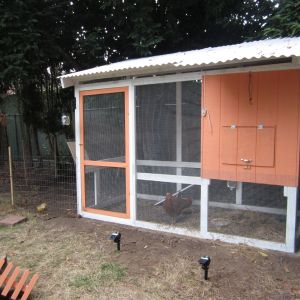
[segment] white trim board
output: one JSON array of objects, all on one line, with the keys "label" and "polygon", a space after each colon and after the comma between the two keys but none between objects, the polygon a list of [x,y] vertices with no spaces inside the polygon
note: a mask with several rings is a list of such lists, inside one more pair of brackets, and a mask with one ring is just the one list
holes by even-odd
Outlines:
[{"label": "white trim board", "polygon": [[[163,200],[166,198],[163,196],[155,195],[141,194],[137,194],[137,202],[140,198],[142,200],[146,200],[158,202]],[[198,205],[199,207],[200,203],[200,199],[194,199],[192,203],[192,205]]]},{"label": "white trim board", "polygon": [[124,225],[130,225],[135,226],[133,225],[132,225],[130,219],[127,219],[114,217],[103,215],[93,213],[84,211],[83,212],[82,210],[81,215],[83,218],[87,218],[97,220],[102,221],[119,224]]},{"label": "white trim board", "polygon": [[76,156],[75,160],[76,174],[76,180],[77,200],[77,214],[81,214],[82,208],[82,199],[81,178],[81,174],[80,153],[80,107],[79,103],[80,101],[79,90],[77,86],[75,86],[75,90],[74,92],[76,101],[75,116],[75,148]]},{"label": "white trim board", "polygon": [[184,168],[192,168],[201,169],[201,163],[197,162],[172,161],[168,161],[150,160],[137,160],[136,162],[137,166],[148,166],[169,167],[173,167],[175,168],[179,167]]},{"label": "white trim board", "polygon": [[137,183],[136,176],[136,108],[135,89],[131,82],[129,86],[128,104],[129,112],[129,170],[130,176],[129,180],[130,184],[129,183],[130,192],[129,190],[130,204],[130,216],[131,224],[134,226],[136,218],[136,181]]},{"label": "white trim board", "polygon": [[142,221],[136,221],[136,226],[146,229],[175,234],[181,235],[189,237],[204,239],[217,240],[228,243],[237,244],[243,244],[257,248],[273,250],[285,252],[293,252],[283,243],[278,242],[266,241],[257,239],[228,235],[208,232],[203,234],[199,231],[195,230],[190,230],[162,224],[159,224]]},{"label": "white trim board", "polygon": [[137,173],[137,179],[139,180],[154,181],[163,182],[178,183],[187,184],[202,185],[204,181],[201,177],[191,176],[170,175],[166,174],[162,174],[144,173]]},{"label": "white trim board", "polygon": [[223,242],[234,244],[243,244],[257,248],[273,250],[293,253],[292,249],[288,248],[285,243],[274,242],[236,236],[208,232],[204,234],[197,230],[191,230],[183,228],[178,228],[173,226],[161,224],[152,223],[143,221],[137,221],[133,225],[129,219],[125,219],[100,215],[83,211],[81,215],[85,218],[88,218],[122,225],[126,225],[130,226],[134,228],[141,228],[167,233],[175,234],[190,237],[202,239],[219,240]]},{"label": "white trim board", "polygon": [[136,86],[145,85],[156,84],[172,82],[180,82],[187,81],[202,80],[202,73],[204,72],[188,72],[184,73],[180,73],[167,75],[154,75],[151,77],[148,75],[147,77],[137,78],[133,78],[132,80],[134,85]]},{"label": "white trim board", "polygon": [[148,74],[144,77],[137,78],[133,76],[132,78],[128,79],[121,79],[105,81],[101,82],[87,83],[82,83],[78,84],[78,89],[81,91],[106,88],[122,87],[131,85],[135,86],[155,84],[174,82],[178,82],[198,80],[202,80],[202,72],[186,72],[188,73],[183,73],[155,76],[157,75],[150,75]]},{"label": "white trim board", "polygon": [[113,80],[113,78],[109,81],[90,83],[78,83],[78,78],[77,80],[73,80],[80,91],[95,89],[106,88],[129,86],[130,83],[135,86],[174,82],[179,82],[197,80],[202,80],[202,76],[209,75],[226,74],[252,72],[261,72],[281,70],[287,70],[300,69],[299,64],[291,63],[280,63],[278,64],[274,64],[254,66],[236,67],[221,68],[212,70],[202,70],[196,71],[180,70],[176,73],[165,75],[145,74],[145,77],[140,77],[132,76],[128,79],[121,79]]}]

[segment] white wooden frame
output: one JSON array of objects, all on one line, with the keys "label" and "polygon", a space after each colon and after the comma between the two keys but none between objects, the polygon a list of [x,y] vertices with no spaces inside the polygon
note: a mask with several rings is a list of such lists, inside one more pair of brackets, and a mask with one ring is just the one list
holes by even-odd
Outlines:
[{"label": "white wooden frame", "polygon": [[79,87],[75,86],[75,97],[76,101],[75,116],[75,150],[76,154],[75,156],[76,174],[76,178],[77,198],[77,214],[80,215],[82,214],[82,204],[81,197],[82,193],[81,188],[81,175],[80,154],[80,113],[79,108],[80,106],[79,101],[80,103],[80,98],[79,91],[80,91]]},{"label": "white wooden frame", "polygon": [[[136,124],[135,99],[135,86],[171,82],[178,82],[194,80],[201,80],[202,75],[215,74],[220,74],[255,71],[264,71],[286,69],[292,69],[297,67],[282,65],[263,67],[251,67],[209,71],[185,73],[162,76],[155,76],[143,78],[136,78],[106,82],[86,84],[82,84],[75,86],[76,107],[75,114],[76,166],[77,206],[77,211],[82,217],[133,226],[164,232],[168,232],[188,236],[210,239],[218,239],[225,242],[234,243],[242,243],[260,248],[291,252],[295,251],[296,212],[297,206],[297,188],[293,187],[285,187],[285,196],[287,196],[286,239],[285,243],[279,243],[248,238],[240,237],[208,232],[208,188],[211,180],[198,177],[175,175],[160,174],[159,176],[147,173],[136,173],[136,165],[155,165],[180,168],[181,167],[198,168],[202,167],[200,163],[189,163],[180,161],[180,152],[177,153],[178,162],[158,162],[136,161],[136,141],[135,128]],[[124,219],[96,214],[83,211],[81,204],[80,147],[79,101],[79,91],[125,86],[129,87],[129,141],[130,163],[130,219]],[[199,227],[200,231],[195,231],[156,224],[136,220],[136,179],[144,180],[148,180],[174,182],[180,184],[184,183],[201,185],[201,215]],[[236,206],[242,206],[242,201],[241,186],[238,186],[236,193]]]},{"label": "white wooden frame", "polygon": [[200,169],[201,167],[201,163],[199,162],[189,162],[179,161],[181,162],[173,161],[168,161],[150,160],[136,160],[136,165],[139,166],[153,166],[166,167],[170,167],[179,168],[177,167],[184,168],[193,168]]}]

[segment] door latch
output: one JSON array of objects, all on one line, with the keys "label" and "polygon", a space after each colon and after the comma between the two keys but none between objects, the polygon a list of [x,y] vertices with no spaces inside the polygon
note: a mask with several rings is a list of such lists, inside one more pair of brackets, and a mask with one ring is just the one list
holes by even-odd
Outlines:
[{"label": "door latch", "polygon": [[247,159],[241,158],[241,161],[245,163],[246,165],[245,164],[244,169],[251,169],[251,165],[249,165],[253,162],[252,161],[251,159]]}]

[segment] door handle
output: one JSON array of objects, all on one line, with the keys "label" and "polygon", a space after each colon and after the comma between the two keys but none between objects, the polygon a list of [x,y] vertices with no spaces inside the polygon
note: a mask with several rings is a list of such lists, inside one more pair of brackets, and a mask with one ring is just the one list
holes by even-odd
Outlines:
[{"label": "door handle", "polygon": [[251,159],[247,159],[241,158],[241,161],[245,163],[244,169],[251,169],[251,165],[250,165],[252,161]]},{"label": "door handle", "polygon": [[241,162],[242,161],[247,164],[249,164],[253,161],[251,159],[247,159],[241,158]]}]

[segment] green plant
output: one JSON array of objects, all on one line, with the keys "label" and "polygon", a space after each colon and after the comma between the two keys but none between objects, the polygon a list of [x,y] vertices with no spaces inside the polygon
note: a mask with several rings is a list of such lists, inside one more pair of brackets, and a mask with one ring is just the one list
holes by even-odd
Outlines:
[{"label": "green plant", "polygon": [[108,281],[118,281],[122,279],[125,276],[126,272],[126,268],[123,267],[116,263],[103,263],[100,267],[100,271],[98,275],[99,281],[103,281],[101,282]]},{"label": "green plant", "polygon": [[78,275],[70,282],[70,286],[73,286],[77,288],[84,287],[88,287],[92,285],[93,283],[91,276],[85,275]]}]

